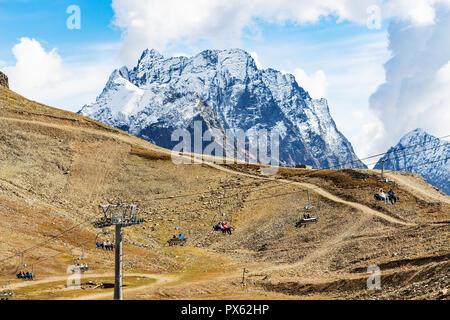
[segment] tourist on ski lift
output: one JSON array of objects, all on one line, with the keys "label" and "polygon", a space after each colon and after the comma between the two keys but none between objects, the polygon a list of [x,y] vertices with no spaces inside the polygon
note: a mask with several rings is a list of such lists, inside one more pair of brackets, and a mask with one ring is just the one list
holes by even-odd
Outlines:
[{"label": "tourist on ski lift", "polygon": [[224,222],[222,226],[223,226],[223,230],[227,233],[231,235],[232,234],[231,230],[231,226],[228,225],[227,222]]},{"label": "tourist on ski lift", "polygon": [[389,197],[385,192],[384,194],[383,188],[380,188],[379,193],[380,197],[384,200],[385,204],[389,204]]},{"label": "tourist on ski lift", "polygon": [[219,223],[213,226],[213,230],[216,231],[222,230],[223,229],[222,227],[222,223],[220,220]]},{"label": "tourist on ski lift", "polygon": [[395,204],[398,200],[398,198],[393,190],[394,189],[390,189],[388,193],[389,200],[390,200],[392,204]]}]

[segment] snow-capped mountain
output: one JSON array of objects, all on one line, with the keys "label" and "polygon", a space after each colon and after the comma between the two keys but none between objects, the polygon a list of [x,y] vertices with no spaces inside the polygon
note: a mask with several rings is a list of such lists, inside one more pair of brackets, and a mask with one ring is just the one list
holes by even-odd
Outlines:
[{"label": "snow-capped mountain", "polygon": [[269,132],[276,129],[280,134],[280,163],[285,165],[306,164],[316,167],[366,167],[356,156],[350,143],[338,130],[331,116],[326,99],[313,100],[306,91],[298,85],[293,75],[282,73],[273,69],[259,70],[251,56],[241,48],[227,50],[206,50],[193,57],[178,57],[166,58],[154,50],[145,50],[135,67],[131,71],[124,67],[113,72],[101,94],[93,104],[85,105],[78,113],[124,130],[160,146],[171,149],[179,142],[170,140],[172,132],[177,129],[187,129],[192,132],[193,121],[202,121],[204,129],[213,128],[220,130],[240,130],[251,133],[264,128]]},{"label": "snow-capped mountain", "polygon": [[416,129],[403,136],[397,145],[389,149],[387,154],[381,158],[373,169],[381,169],[382,165],[382,160],[386,160],[384,167],[387,170],[408,171],[420,174],[423,177],[431,184],[437,187],[450,196],[450,142],[438,139],[421,129]]}]

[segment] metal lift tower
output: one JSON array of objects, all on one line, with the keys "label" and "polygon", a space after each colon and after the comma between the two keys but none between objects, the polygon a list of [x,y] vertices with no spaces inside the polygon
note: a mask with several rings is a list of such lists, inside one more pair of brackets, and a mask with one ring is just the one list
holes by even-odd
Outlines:
[{"label": "metal lift tower", "polygon": [[114,296],[114,300],[123,300],[123,294],[122,290],[123,282],[123,276],[122,272],[123,266],[122,254],[123,242],[123,228],[143,223],[146,221],[138,217],[136,213],[137,204],[109,204],[100,206],[103,210],[104,215],[105,216],[93,223],[94,227],[99,228],[106,228],[115,225],[116,228],[115,233],[116,248],[115,246],[115,277]]}]

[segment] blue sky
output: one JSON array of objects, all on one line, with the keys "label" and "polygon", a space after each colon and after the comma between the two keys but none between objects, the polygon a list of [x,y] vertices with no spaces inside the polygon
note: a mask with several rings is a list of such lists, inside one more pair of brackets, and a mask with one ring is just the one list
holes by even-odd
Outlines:
[{"label": "blue sky", "polygon": [[[82,53],[79,48],[91,44],[95,44],[103,42],[114,42],[120,40],[121,33],[119,29],[111,27],[111,21],[114,14],[109,1],[99,0],[70,1],[62,0],[53,1],[9,0],[0,0],[0,36],[1,40],[0,54],[4,61],[12,61],[14,58],[11,52],[11,48],[17,43],[19,38],[26,36],[37,40],[51,47],[57,47],[61,55],[66,56]],[[82,10],[82,30],[69,30],[66,26],[66,21],[69,16],[66,12],[67,8],[73,4],[77,4]]]},{"label": "blue sky", "polygon": [[[392,19],[408,21],[411,26],[429,24],[432,18],[425,0],[413,7],[381,0],[349,2],[337,0],[331,4],[326,1],[274,1],[256,0],[246,2],[217,0],[213,1],[198,0],[189,2],[176,0],[157,1],[131,0],[79,0],[65,1],[0,0],[0,69],[9,75],[12,89],[32,99],[72,111],[77,111],[85,104],[93,102],[113,70],[123,65],[133,66],[144,48],[155,48],[167,56],[182,54],[193,55],[204,49],[239,47],[251,53],[263,68],[272,68],[295,74],[299,84],[312,93],[314,98],[328,98],[331,112],[339,128],[349,139],[360,157],[383,151],[399,137],[391,135],[387,140],[388,128],[384,127],[383,117],[374,113],[369,101],[370,97],[386,79],[385,63],[394,55],[389,47]],[[69,30],[65,23],[70,16],[66,11],[70,5],[77,5],[81,11],[81,30]],[[369,7],[373,3],[380,3],[380,27],[370,28],[366,22],[370,17]],[[439,135],[443,128],[429,128],[430,133]],[[373,146],[377,139],[383,143]]]}]

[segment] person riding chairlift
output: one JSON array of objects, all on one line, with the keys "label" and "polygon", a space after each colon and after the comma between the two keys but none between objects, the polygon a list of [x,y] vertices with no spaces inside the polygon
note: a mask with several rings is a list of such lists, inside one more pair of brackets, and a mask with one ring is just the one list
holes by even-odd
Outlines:
[{"label": "person riding chairlift", "polygon": [[231,230],[231,226],[228,225],[227,222],[224,222],[222,225],[224,232],[226,232],[231,235],[232,234]]},{"label": "person riding chairlift", "polygon": [[379,194],[383,201],[384,199],[385,203],[385,204],[389,204],[389,197],[385,192],[384,194],[383,188],[380,188],[379,193]]},{"label": "person riding chairlift", "polygon": [[392,204],[395,204],[398,200],[398,198],[393,190],[394,189],[390,189],[387,195],[388,195],[388,197]]},{"label": "person riding chairlift", "polygon": [[223,230],[223,226],[221,221],[219,221],[218,224],[217,224],[213,226],[213,230],[216,231]]},{"label": "person riding chairlift", "polygon": [[109,240],[109,239],[105,241],[103,245],[104,247],[104,249],[112,251],[114,247],[114,246]]},{"label": "person riding chairlift", "polygon": [[181,234],[179,234],[178,239],[184,239],[185,237]]}]

